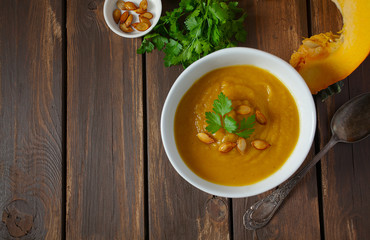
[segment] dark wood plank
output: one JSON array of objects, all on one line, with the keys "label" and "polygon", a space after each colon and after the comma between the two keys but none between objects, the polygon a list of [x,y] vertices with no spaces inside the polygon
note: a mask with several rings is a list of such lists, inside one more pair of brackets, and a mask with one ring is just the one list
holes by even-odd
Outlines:
[{"label": "dark wood plank", "polygon": [[[222,198],[214,197],[199,190],[192,186],[180,177],[171,165],[163,148],[160,133],[160,118],[163,105],[168,92],[178,76],[184,69],[180,66],[165,68],[163,60],[164,55],[157,51],[146,55],[146,76],[148,135],[147,139],[148,143],[149,199],[149,239],[230,239],[229,212],[229,200]],[[178,6],[178,2],[173,2],[166,0],[161,2],[164,8],[163,12],[171,10]]]},{"label": "dark wood plank", "polygon": [[63,51],[63,16],[62,11],[63,1],[15,1],[7,0],[0,2],[0,19],[3,24],[0,30],[0,212],[1,216],[0,227],[0,239],[61,239],[63,228],[63,203],[62,199],[63,155],[63,131],[62,127],[63,119]]},{"label": "dark wood plank", "polygon": [[[269,192],[257,196],[244,199],[233,199],[232,202],[233,209],[234,239],[320,239],[320,234],[318,200],[317,193],[316,172],[313,168],[302,182],[297,185],[287,198],[269,224],[265,227],[256,231],[250,231],[245,229],[243,225],[242,218],[245,211],[253,204],[260,199],[266,196]],[[297,49],[300,44],[302,37],[307,36],[307,10],[305,1],[299,1],[291,0],[282,2],[280,1],[248,1],[241,2],[245,7],[248,14],[246,27],[248,32],[247,42],[244,46],[257,48],[271,53],[276,55],[289,62],[291,53]],[[306,160],[310,160],[313,156],[313,148]]]},{"label": "dark wood plank", "polygon": [[[368,216],[370,212],[370,193],[368,185],[370,181],[370,176],[367,171],[370,167],[370,150],[369,152],[370,138],[353,145],[347,144],[339,144],[333,148],[321,162],[322,176],[323,222],[325,239],[370,239],[370,222]],[[318,97],[316,102],[318,113],[318,128],[321,148],[328,142],[331,135],[330,126],[330,120],[337,109],[348,100],[362,93],[370,91],[370,85],[369,81],[370,71],[370,59],[369,56],[362,65],[345,80],[345,85],[341,93],[323,103]],[[322,1],[312,0],[312,31],[314,34],[326,31],[336,31],[341,29],[342,23],[342,19],[340,14],[335,5],[329,0]]]},{"label": "dark wood plank", "polygon": [[[321,164],[322,173],[323,223],[325,230],[325,239],[368,239],[370,236],[370,223],[367,216],[370,211],[370,193],[368,185],[370,178],[368,173],[370,153],[369,149],[370,139],[368,138],[363,141],[352,145],[348,144],[338,144],[322,159]],[[340,94],[330,99],[323,103],[318,98],[317,103],[318,112],[319,116],[328,116],[319,118],[324,119],[319,123],[320,141],[321,148],[329,141],[331,134],[330,127],[330,120],[337,109],[347,101],[352,98],[362,93],[370,91],[370,85],[368,82],[367,77],[370,73],[369,69],[370,65],[370,57],[345,81],[345,87]]]},{"label": "dark wood plank", "polygon": [[156,51],[147,55],[147,101],[148,135],[149,199],[149,235],[150,239],[189,239],[229,239],[229,204],[227,199],[214,197],[199,190],[192,186],[179,176],[171,165],[164,151],[160,135],[160,116],[164,101],[171,86],[183,69],[182,67],[177,67],[165,68],[162,60],[164,55]]},{"label": "dark wood plank", "polygon": [[68,1],[67,8],[68,64],[67,101],[67,212],[66,235],[67,239],[144,239],[145,235],[144,216],[144,186],[143,99],[142,58],[135,51],[140,43],[140,39],[124,39],[110,31],[104,20],[103,13],[103,0],[96,1],[84,0],[82,1]]}]

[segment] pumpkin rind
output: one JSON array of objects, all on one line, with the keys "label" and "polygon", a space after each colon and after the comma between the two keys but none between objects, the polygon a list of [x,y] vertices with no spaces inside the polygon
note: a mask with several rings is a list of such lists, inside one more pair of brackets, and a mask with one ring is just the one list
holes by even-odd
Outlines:
[{"label": "pumpkin rind", "polygon": [[297,51],[291,55],[290,63],[302,76],[310,89],[311,93],[315,94],[319,91],[345,78],[353,72],[364,60],[368,55],[370,51],[370,0],[332,0],[336,5],[340,11],[343,17],[343,29],[336,35],[330,32],[326,33],[322,33],[303,40],[302,44]]}]

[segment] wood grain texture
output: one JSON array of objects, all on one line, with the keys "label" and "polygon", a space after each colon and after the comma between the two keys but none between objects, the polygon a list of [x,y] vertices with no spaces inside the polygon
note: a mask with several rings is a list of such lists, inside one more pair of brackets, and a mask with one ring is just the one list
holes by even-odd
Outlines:
[{"label": "wood grain texture", "polygon": [[62,168],[63,144],[62,87],[63,83],[62,48],[62,7],[63,1],[45,0],[39,1],[13,1],[8,0],[0,2],[0,20],[3,24],[0,30],[0,217],[0,239],[62,239],[62,204]]},{"label": "wood grain texture", "polygon": [[239,1],[239,5],[246,10],[247,16],[245,25],[247,32],[247,39],[246,43],[241,45],[248,47],[256,48],[276,55],[284,60],[289,61],[291,54],[299,47],[302,37],[307,37],[307,25],[306,2],[301,0],[272,1],[248,0]]},{"label": "wood grain texture", "polygon": [[[178,76],[183,70],[182,66],[178,66],[167,68],[164,67],[163,54],[156,50],[156,51],[146,55],[146,83],[147,101],[148,155],[149,219],[149,239],[230,239],[229,210],[229,200],[222,198],[214,197],[199,190],[187,183],[174,169],[170,163],[163,148],[160,132],[160,118],[163,105],[169,90]],[[166,0],[161,2],[164,8],[163,13],[178,6],[178,2],[173,2]]]},{"label": "wood grain texture", "polygon": [[[369,148],[370,144],[370,139],[368,138],[363,141],[352,145],[348,144],[338,144],[321,160],[323,211],[323,222],[325,239],[370,239],[370,222],[368,216],[370,212],[370,193],[368,184],[370,181],[370,175],[368,174],[370,154]],[[370,72],[370,59],[369,57],[344,81],[345,85],[341,93],[323,103],[318,97],[316,103],[318,115],[318,130],[321,148],[328,142],[331,135],[330,126],[331,119],[336,110],[343,104],[350,99],[362,93],[370,91],[370,84],[369,80]],[[341,29],[342,25],[342,19],[340,14],[335,5],[330,0],[312,0],[312,30],[313,34],[326,31],[336,31]]]},{"label": "wood grain texture", "polygon": [[147,106],[148,128],[148,165],[149,177],[148,181],[149,187],[149,239],[230,239],[229,228],[229,204],[226,198],[216,198],[197,189],[185,181],[174,169],[170,163],[163,148],[160,133],[160,118],[162,107],[168,92],[174,81],[183,69],[179,66],[169,68],[165,68],[162,60],[164,55],[156,51],[147,55]]},{"label": "wood grain texture", "polygon": [[66,239],[145,239],[144,212],[144,185],[143,100],[142,57],[134,52],[140,43],[140,39],[124,39],[110,31],[103,18],[103,0],[95,1],[86,0],[82,1],[68,1],[67,8],[68,63],[67,102],[67,196]]},{"label": "wood grain texture", "polygon": [[[370,194],[368,184],[370,178],[368,173],[370,154],[369,148],[370,140],[368,138],[354,145],[339,143],[321,160],[322,182],[323,214],[323,224],[325,232],[325,239],[368,239],[370,236],[368,213],[370,212]],[[341,93],[323,103],[318,98],[316,102],[318,114],[322,120],[318,122],[321,149],[329,140],[331,135],[330,126],[330,121],[336,110],[348,100],[362,93],[370,91],[370,86],[367,79],[362,73],[369,75],[370,59],[368,58],[345,82],[345,86]]]},{"label": "wood grain texture", "polygon": [[[242,220],[243,215],[248,208],[257,201],[270,193],[270,192],[265,193],[258,196],[242,199],[232,199],[233,217],[234,239],[320,239],[319,211],[317,191],[316,174],[315,169],[312,169],[308,175],[296,187],[290,194],[271,221],[267,226],[256,231],[249,231],[244,228]],[[297,49],[301,42],[302,37],[307,36],[307,10],[305,1],[249,1],[240,2],[245,7],[248,14],[246,26],[248,34],[245,46],[257,48],[274,54],[287,61],[289,61],[291,53]],[[313,157],[313,147],[306,161]]]}]

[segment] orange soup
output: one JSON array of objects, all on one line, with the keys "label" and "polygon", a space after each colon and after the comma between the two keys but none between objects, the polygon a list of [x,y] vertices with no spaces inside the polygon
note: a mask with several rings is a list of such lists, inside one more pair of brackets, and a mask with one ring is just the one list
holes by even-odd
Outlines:
[{"label": "orange soup", "polygon": [[[192,171],[205,180],[222,185],[241,186],[255,183],[266,178],[278,170],[290,156],[297,142],[299,133],[299,118],[298,111],[295,101],[287,88],[272,74],[262,69],[247,65],[234,66],[217,69],[205,75],[195,82],[182,98],[176,111],[174,128],[176,145],[183,160]],[[213,134],[206,130],[207,126],[205,112],[213,112],[213,104],[221,92],[232,102],[232,109],[227,115],[239,122],[244,118],[260,113],[266,122],[256,121],[254,125],[254,131],[249,138],[242,139],[246,144],[245,151],[238,151],[239,136],[233,133],[229,133],[222,128]],[[208,135],[213,141],[209,143],[200,140],[199,133]],[[220,146],[226,143],[232,145],[232,149],[225,152],[220,151]],[[257,148],[257,140],[269,144],[264,148]],[[248,113],[238,110],[244,108],[249,109]]]}]

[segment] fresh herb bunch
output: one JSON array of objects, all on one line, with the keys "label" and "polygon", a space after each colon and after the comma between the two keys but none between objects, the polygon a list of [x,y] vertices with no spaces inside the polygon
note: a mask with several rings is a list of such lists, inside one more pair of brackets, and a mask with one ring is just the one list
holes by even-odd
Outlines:
[{"label": "fresh herb bunch", "polygon": [[164,51],[166,55],[164,59],[164,63],[166,67],[179,64],[182,64],[185,68],[198,59],[214,51],[224,48],[232,47],[237,45],[237,41],[244,42],[246,39],[246,32],[243,25],[246,16],[243,9],[237,7],[238,2],[230,2],[227,0],[181,0],[179,7],[170,12],[166,12],[166,15],[161,17],[158,23],[153,29],[151,34],[146,35],[137,53],[142,54],[146,52],[151,52],[155,48]]},{"label": "fresh herb bunch", "polygon": [[214,100],[213,107],[213,112],[205,112],[206,118],[206,123],[209,125],[205,128],[208,132],[213,133],[217,132],[220,128],[224,128],[227,132],[233,133],[239,136],[244,138],[248,138],[254,131],[255,115],[250,115],[247,119],[243,118],[239,125],[231,116],[225,115],[232,111],[232,103],[222,92],[218,95],[218,99]]}]

